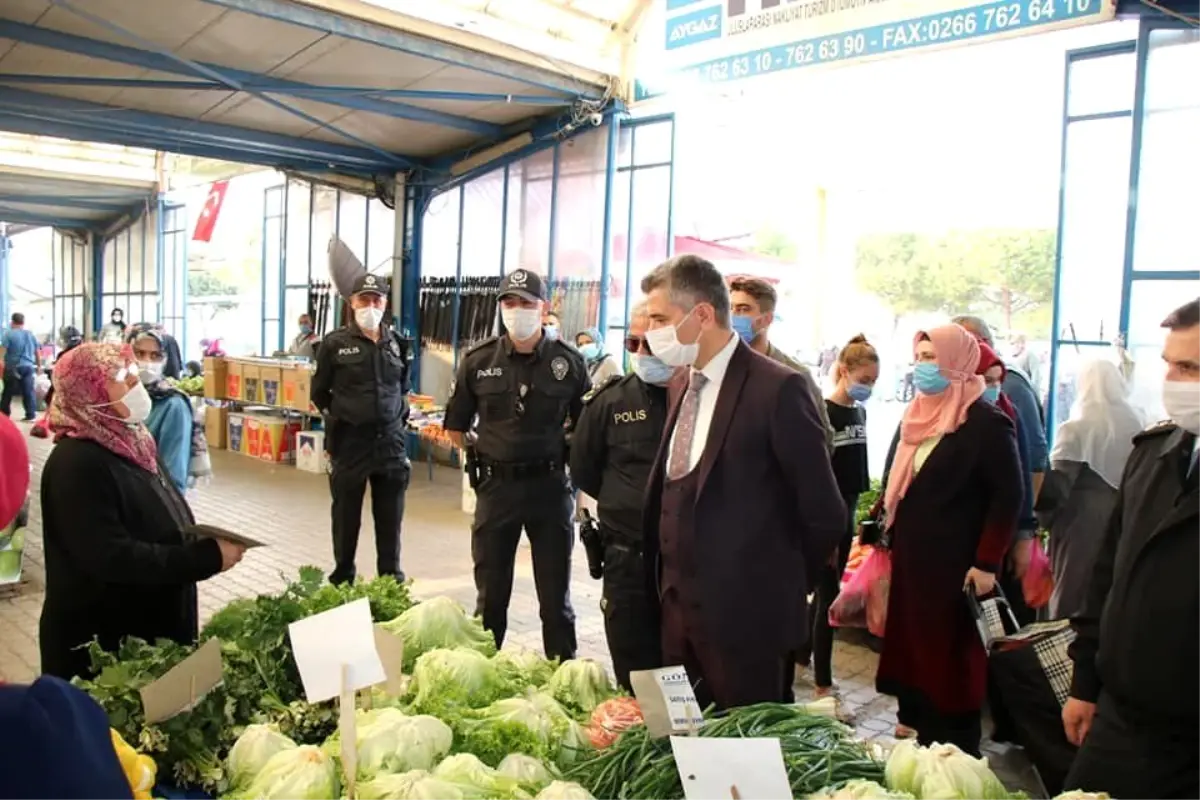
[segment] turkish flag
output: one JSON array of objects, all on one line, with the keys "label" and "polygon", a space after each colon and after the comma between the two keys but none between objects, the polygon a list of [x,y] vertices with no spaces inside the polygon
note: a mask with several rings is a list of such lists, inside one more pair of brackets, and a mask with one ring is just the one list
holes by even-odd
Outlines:
[{"label": "turkish flag", "polygon": [[228,179],[214,182],[211,186],[205,205],[197,221],[193,235],[193,241],[207,242],[211,240],[229,183]]}]

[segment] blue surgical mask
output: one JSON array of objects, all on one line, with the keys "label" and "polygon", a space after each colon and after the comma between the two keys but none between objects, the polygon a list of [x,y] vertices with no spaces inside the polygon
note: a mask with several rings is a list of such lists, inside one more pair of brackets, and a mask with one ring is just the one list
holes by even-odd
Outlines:
[{"label": "blue surgical mask", "polygon": [[592,342],[579,346],[580,353],[588,360],[592,360],[596,358],[600,355],[600,345],[594,342]]},{"label": "blue surgical mask", "polygon": [[644,382],[655,385],[664,385],[669,382],[674,372],[674,368],[668,365],[653,355],[637,353],[632,355],[632,364],[634,371]]},{"label": "blue surgical mask", "polygon": [[872,387],[861,383],[851,383],[847,388],[847,393],[852,400],[859,403],[864,403],[869,399],[872,393]]},{"label": "blue surgical mask", "polygon": [[996,404],[1001,394],[1001,390],[999,386],[987,386],[982,393],[982,399],[991,404]]},{"label": "blue surgical mask", "polygon": [[736,315],[732,317],[732,326],[734,331],[739,335],[742,340],[748,344],[754,340],[756,333],[753,328],[755,317],[751,316],[746,316]]},{"label": "blue surgical mask", "polygon": [[558,330],[558,326],[549,324],[543,326],[543,333],[546,338],[552,340],[557,339],[559,334]]},{"label": "blue surgical mask", "polygon": [[913,368],[913,380],[915,388],[923,394],[932,395],[939,395],[949,387],[950,381],[940,373],[939,366],[934,362],[920,362]]},{"label": "blue surgical mask", "polygon": [[299,328],[302,335],[309,335],[313,333],[313,327],[308,324],[303,324],[299,326]]}]

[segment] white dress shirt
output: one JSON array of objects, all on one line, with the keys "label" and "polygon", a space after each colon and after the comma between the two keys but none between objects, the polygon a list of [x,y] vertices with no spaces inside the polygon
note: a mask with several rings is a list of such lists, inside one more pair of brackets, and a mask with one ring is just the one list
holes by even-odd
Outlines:
[{"label": "white dress shirt", "polygon": [[[712,357],[705,367],[699,370],[708,380],[699,393],[697,418],[689,456],[688,473],[695,469],[701,460],[711,426],[713,416],[723,381],[733,354],[739,344],[739,336],[735,333],[731,333],[728,343]],[[671,443],[673,449],[675,433],[673,429]]]}]

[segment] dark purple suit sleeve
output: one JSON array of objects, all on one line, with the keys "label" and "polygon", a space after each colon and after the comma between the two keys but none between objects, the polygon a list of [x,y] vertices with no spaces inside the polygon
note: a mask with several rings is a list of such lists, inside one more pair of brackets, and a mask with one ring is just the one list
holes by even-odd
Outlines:
[{"label": "dark purple suit sleeve", "polygon": [[796,504],[797,534],[804,552],[809,587],[814,586],[820,570],[828,560],[846,528],[847,512],[839,492],[832,468],[823,428],[812,397],[800,375],[796,374],[787,377],[778,393],[771,421],[771,440],[775,456],[784,474],[785,480],[794,489]]}]

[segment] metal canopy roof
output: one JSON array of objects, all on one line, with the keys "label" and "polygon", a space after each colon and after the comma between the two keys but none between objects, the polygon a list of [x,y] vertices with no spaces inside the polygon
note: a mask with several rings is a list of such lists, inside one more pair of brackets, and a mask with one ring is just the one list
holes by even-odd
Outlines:
[{"label": "metal canopy roof", "polygon": [[87,177],[66,173],[55,174],[44,170],[32,170],[0,164],[0,220],[14,225],[101,229],[121,220],[139,216],[153,200],[157,190],[156,183],[117,179],[109,177]]},{"label": "metal canopy roof", "polygon": [[384,175],[433,164],[443,171],[457,152],[478,149],[508,139],[538,123],[552,128],[570,112],[598,110],[612,98],[611,83],[602,73],[550,60],[467,31],[447,28],[353,0],[176,0],[143,3],[126,0],[3,0],[0,4],[0,130],[118,144],[308,172]]}]

